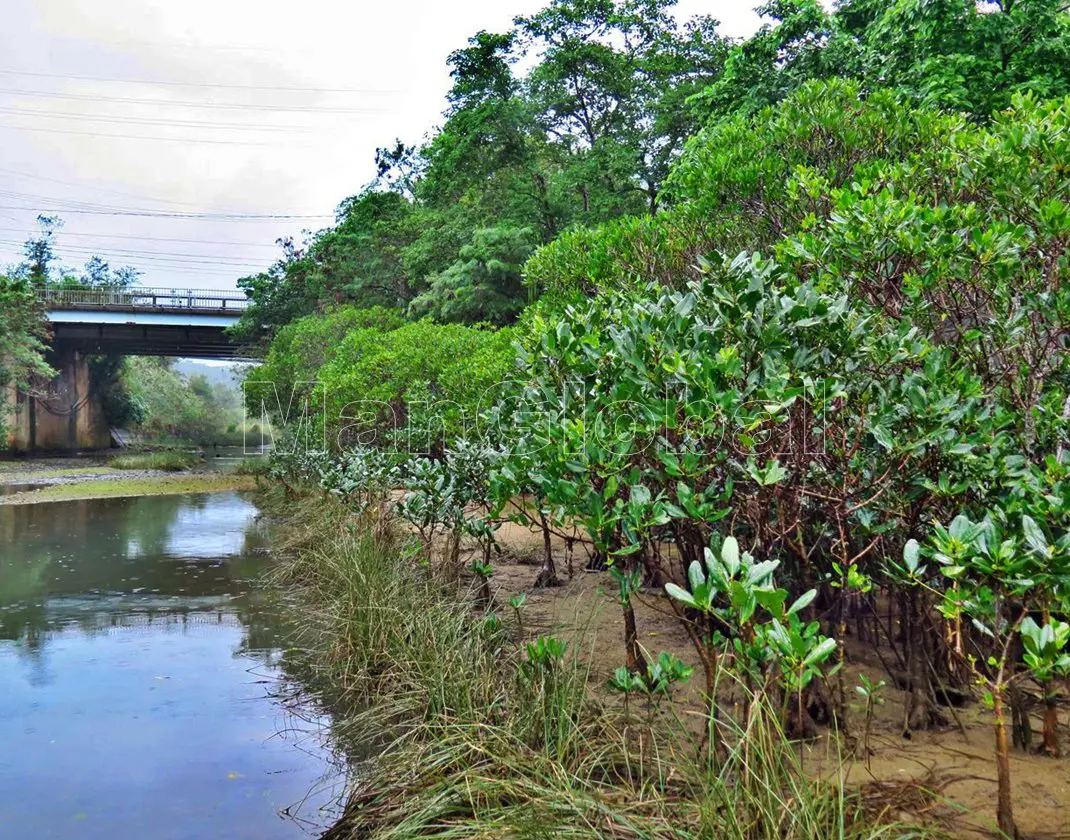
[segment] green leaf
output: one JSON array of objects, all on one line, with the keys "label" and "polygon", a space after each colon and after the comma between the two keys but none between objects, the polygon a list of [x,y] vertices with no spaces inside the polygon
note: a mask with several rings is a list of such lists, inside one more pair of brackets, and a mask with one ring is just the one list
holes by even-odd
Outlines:
[{"label": "green leaf", "polygon": [[688,568],[688,578],[692,591],[696,590],[706,582],[706,580],[702,564],[697,561],[693,561]]},{"label": "green leaf", "polygon": [[837,647],[836,639],[826,638],[821,642],[803,659],[803,665],[810,666],[821,663],[826,660]]},{"label": "green leaf", "polygon": [[905,545],[903,551],[903,557],[906,568],[911,574],[916,573],[919,566],[920,548],[918,541],[914,539],[909,539]]},{"label": "green leaf", "polygon": [[780,560],[769,560],[757,564],[751,567],[748,572],[747,579],[751,584],[758,585],[765,583],[779,566]]},{"label": "green leaf", "polygon": [[1039,553],[1046,555],[1049,553],[1049,545],[1045,534],[1033,518],[1026,514],[1022,516],[1022,527],[1024,535],[1027,541],[1032,548]]},{"label": "green leaf", "polygon": [[603,489],[603,499],[608,500],[616,494],[618,487],[618,480],[615,475],[611,475],[606,480]]},{"label": "green leaf", "polygon": [[678,601],[697,610],[698,606],[691,594],[674,583],[669,583],[665,584],[665,590],[668,595]]},{"label": "green leaf", "polygon": [[875,425],[870,428],[870,431],[877,443],[887,451],[891,451],[894,445],[890,433],[883,426]]},{"label": "green leaf", "polygon": [[952,522],[948,530],[950,536],[963,542],[967,542],[971,540],[970,534],[975,528],[974,524],[964,515],[959,514]]},{"label": "green leaf", "polygon": [[739,552],[739,547],[736,538],[732,536],[727,536],[723,543],[721,553],[721,558],[725,565],[730,576],[735,576],[740,567]]},{"label": "green leaf", "polygon": [[646,505],[650,503],[651,497],[651,492],[647,487],[641,484],[632,485],[630,496],[631,503],[637,505]]},{"label": "green leaf", "polygon": [[815,598],[817,594],[817,589],[811,589],[795,600],[787,612],[788,615],[793,615],[798,613],[809,605]]}]

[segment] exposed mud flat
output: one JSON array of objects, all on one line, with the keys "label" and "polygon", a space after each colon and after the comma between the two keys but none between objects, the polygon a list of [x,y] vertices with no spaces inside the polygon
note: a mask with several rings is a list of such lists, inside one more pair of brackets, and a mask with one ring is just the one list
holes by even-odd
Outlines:
[{"label": "exposed mud flat", "polygon": [[[847,782],[893,793],[888,799],[900,800],[911,786],[925,792],[925,815],[947,826],[950,836],[971,838],[998,837],[995,824],[996,780],[992,715],[978,699],[954,711],[965,733],[953,722],[943,730],[913,731],[909,740],[902,737],[905,693],[888,685],[881,693],[885,702],[875,710],[868,763],[860,756],[845,767]],[[550,632],[581,647],[581,654],[591,666],[595,681],[604,683],[624,660],[624,625],[615,586],[607,573],[587,573],[583,549],[576,548],[570,580],[565,541],[554,538],[555,561],[562,586],[533,590],[542,549],[542,535],[508,522],[498,536],[512,558],[496,563],[492,583],[501,612],[509,612],[508,599],[519,592],[527,593],[523,616],[526,634],[534,636]],[[1070,838],[1070,762],[1015,750],[1011,755],[1015,814],[1024,838]],[[650,655],[666,650],[699,669],[693,649],[665,597],[659,592],[645,591],[636,598],[635,609],[641,644]],[[860,672],[874,681],[889,678],[871,647],[848,639],[847,687],[858,685]],[[681,719],[700,727],[703,716],[700,679],[693,679],[675,692]],[[834,741],[824,736],[804,746],[806,767],[832,770],[838,763]],[[1070,750],[1069,709],[1061,708],[1059,736],[1065,753]],[[1030,709],[1035,744],[1040,742],[1041,708]],[[852,707],[852,724],[860,736],[864,712],[860,704]]]},{"label": "exposed mud flat", "polygon": [[151,470],[120,470],[108,467],[104,458],[47,458],[0,462],[0,505],[16,505],[68,500],[157,495],[251,489],[255,483],[253,478],[199,469],[180,473]]}]

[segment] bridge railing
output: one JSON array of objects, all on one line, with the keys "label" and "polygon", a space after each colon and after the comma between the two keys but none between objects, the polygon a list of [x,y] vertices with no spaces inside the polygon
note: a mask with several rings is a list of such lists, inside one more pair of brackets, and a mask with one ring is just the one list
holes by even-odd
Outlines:
[{"label": "bridge railing", "polygon": [[237,312],[245,308],[249,301],[243,294],[231,291],[138,286],[126,288],[50,288],[40,290],[39,294],[47,306],[54,309],[152,309]]}]

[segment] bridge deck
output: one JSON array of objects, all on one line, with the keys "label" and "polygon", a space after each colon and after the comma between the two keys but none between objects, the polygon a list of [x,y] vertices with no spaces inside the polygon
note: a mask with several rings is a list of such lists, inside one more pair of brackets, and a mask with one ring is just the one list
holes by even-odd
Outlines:
[{"label": "bridge deck", "polygon": [[40,297],[50,310],[75,310],[125,312],[140,312],[145,311],[166,312],[213,313],[239,315],[249,302],[241,292],[231,291],[153,287],[131,287],[127,288],[49,288],[41,290]]},{"label": "bridge deck", "polygon": [[206,358],[240,358],[243,350],[227,335],[226,328],[236,323],[248,302],[240,293],[215,290],[134,287],[125,289],[49,288],[40,292],[52,325],[54,345],[70,347],[88,354],[116,352],[128,355],[158,355]]}]

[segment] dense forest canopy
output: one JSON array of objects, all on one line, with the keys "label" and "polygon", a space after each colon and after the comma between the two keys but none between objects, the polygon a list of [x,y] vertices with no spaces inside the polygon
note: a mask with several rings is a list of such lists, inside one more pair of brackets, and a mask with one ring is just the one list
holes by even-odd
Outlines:
[{"label": "dense forest canopy", "polygon": [[817,0],[783,0],[759,7],[767,22],[753,37],[740,42],[720,36],[713,18],[677,19],[674,0],[556,0],[535,15],[517,18],[508,33],[480,32],[448,58],[452,84],[442,125],[420,144],[390,143],[376,153],[377,180],[339,205],[335,226],[283,244],[283,257],[266,271],[239,281],[253,301],[238,334],[259,343],[296,318],[339,304],[388,307],[414,319],[429,315],[440,322],[507,324],[544,288],[540,276],[526,276],[524,262],[543,245],[617,219],[641,236],[657,236],[643,220],[687,199],[673,192],[670,172],[689,138],[702,128],[776,104],[809,80],[856,79],[861,97],[881,88],[894,89],[906,101],[963,114],[981,122],[1025,90],[1045,99],[1070,93],[1070,30],[1066,8],[1053,0],[1011,0],[1001,3],[960,0],[901,0],[892,4],[852,0],[827,11]]},{"label": "dense forest canopy", "polygon": [[241,334],[252,339],[329,303],[392,307],[414,318],[428,315],[445,322],[506,324],[515,319],[528,297],[521,280],[521,266],[532,252],[572,226],[597,224],[627,214],[657,213],[668,168],[702,118],[685,103],[720,77],[731,48],[707,16],[680,23],[671,15],[675,0],[645,0],[623,3],[608,0],[555,2],[534,16],[518,18],[508,34],[479,33],[448,58],[453,84],[443,126],[417,148],[399,142],[379,150],[377,182],[339,206],[336,226],[313,235],[300,246],[286,242],[283,258],[265,273],[240,281],[254,301]]}]

